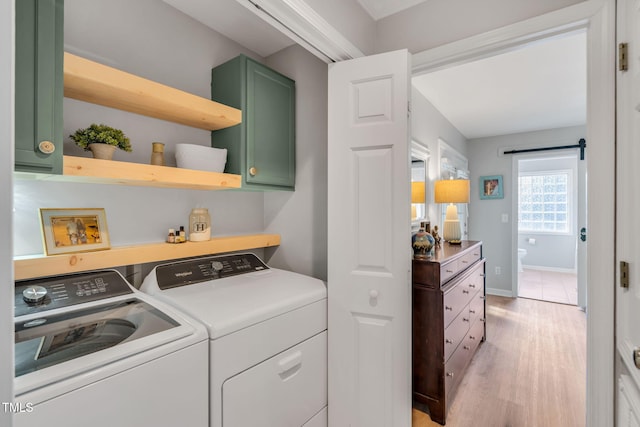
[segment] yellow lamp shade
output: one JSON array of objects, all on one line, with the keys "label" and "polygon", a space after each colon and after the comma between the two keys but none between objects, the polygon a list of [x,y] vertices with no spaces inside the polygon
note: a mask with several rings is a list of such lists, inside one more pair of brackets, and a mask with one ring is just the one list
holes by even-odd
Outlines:
[{"label": "yellow lamp shade", "polygon": [[411,183],[411,203],[425,203],[425,181],[416,181]]},{"label": "yellow lamp shade", "polygon": [[470,180],[460,179],[451,179],[449,180],[440,180],[435,182],[434,197],[436,203],[469,203],[470,184]]}]

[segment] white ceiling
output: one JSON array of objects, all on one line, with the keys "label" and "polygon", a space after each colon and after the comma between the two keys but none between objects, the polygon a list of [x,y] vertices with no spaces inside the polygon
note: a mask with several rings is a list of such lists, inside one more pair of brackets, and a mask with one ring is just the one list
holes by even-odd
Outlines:
[{"label": "white ceiling", "polygon": [[294,44],[292,40],[260,18],[235,0],[163,0],[163,1],[189,16],[249,49],[263,57],[265,57]]},{"label": "white ceiling", "polygon": [[378,20],[388,16],[409,8],[426,1],[427,0],[357,0],[358,2],[374,20]]},{"label": "white ceiling", "polygon": [[412,78],[413,85],[468,139],[580,125],[586,124],[586,32],[580,32],[539,42],[511,52]]}]

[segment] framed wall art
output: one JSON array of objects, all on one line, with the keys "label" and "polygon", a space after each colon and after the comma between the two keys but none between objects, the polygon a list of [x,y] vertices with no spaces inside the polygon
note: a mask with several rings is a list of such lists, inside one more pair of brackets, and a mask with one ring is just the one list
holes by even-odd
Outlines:
[{"label": "framed wall art", "polygon": [[39,209],[44,248],[47,255],[104,250],[110,248],[105,211],[103,208],[63,208],[59,209],[47,208]]},{"label": "framed wall art", "polygon": [[480,192],[480,199],[500,199],[504,198],[503,187],[503,179],[502,175],[494,175],[490,176],[481,176],[479,188]]}]

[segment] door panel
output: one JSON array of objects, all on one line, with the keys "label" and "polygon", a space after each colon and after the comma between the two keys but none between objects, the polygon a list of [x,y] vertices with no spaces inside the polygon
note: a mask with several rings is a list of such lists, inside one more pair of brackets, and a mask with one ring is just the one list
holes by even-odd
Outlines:
[{"label": "door panel", "polygon": [[411,378],[410,195],[410,163],[408,109],[410,56],[406,50],[331,64],[329,69],[328,176],[328,280],[329,426],[403,427],[411,424]]},{"label": "door panel", "polygon": [[[616,235],[616,264],[620,265],[621,260],[629,263],[628,279],[629,284],[627,289],[617,286],[617,320],[616,324],[617,348],[630,373],[632,380],[637,388],[640,384],[640,369],[636,368],[633,361],[633,349],[640,347],[640,271],[640,226],[637,216],[640,211],[640,197],[638,197],[638,183],[640,179],[640,172],[637,166],[640,161],[640,80],[640,26],[640,0],[619,0],[617,4],[618,27],[618,42],[628,42],[628,70],[617,72],[617,132]],[[621,273],[619,269],[617,280],[619,285]]]}]

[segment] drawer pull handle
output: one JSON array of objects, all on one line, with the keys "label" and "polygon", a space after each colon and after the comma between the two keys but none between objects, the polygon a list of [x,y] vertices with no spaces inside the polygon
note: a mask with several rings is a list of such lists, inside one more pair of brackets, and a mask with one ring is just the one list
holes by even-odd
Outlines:
[{"label": "drawer pull handle", "polygon": [[463,318],[463,320],[462,318],[463,322],[467,322],[471,321],[467,318]]},{"label": "drawer pull handle", "polygon": [[472,314],[475,314],[477,312],[474,310],[470,310],[468,311]]},{"label": "drawer pull handle", "polygon": [[470,350],[470,347],[465,345],[465,346],[462,347],[466,350]]},{"label": "drawer pull handle", "polygon": [[278,362],[278,373],[283,381],[293,376],[300,370],[302,362],[302,351],[297,351],[292,354],[285,357]]},{"label": "drawer pull handle", "polygon": [[444,271],[448,272],[446,273],[452,273],[455,271],[451,270],[448,269]]},{"label": "drawer pull handle", "polygon": [[481,323],[482,322],[485,322],[487,320],[484,318],[480,318]]},{"label": "drawer pull handle", "polygon": [[476,337],[471,335],[468,337],[472,340],[476,340]]},{"label": "drawer pull handle", "polygon": [[465,294],[469,294],[469,291],[464,289],[461,291]]},{"label": "drawer pull handle", "polygon": [[452,311],[452,307],[448,306],[445,306],[445,310],[447,310]]},{"label": "drawer pull handle", "polygon": [[479,298],[483,300],[485,300],[486,299],[484,295],[481,295]]},{"label": "drawer pull handle", "polygon": [[447,372],[446,375],[448,377],[454,377],[454,373],[452,372]]},{"label": "drawer pull handle", "polygon": [[479,277],[486,277],[486,274],[480,274]]},{"label": "drawer pull handle", "polygon": [[449,339],[447,339],[446,338],[445,343],[449,344],[453,344],[453,341]]},{"label": "drawer pull handle", "polygon": [[464,264],[468,264],[468,261],[464,260],[462,260],[463,265]]}]

